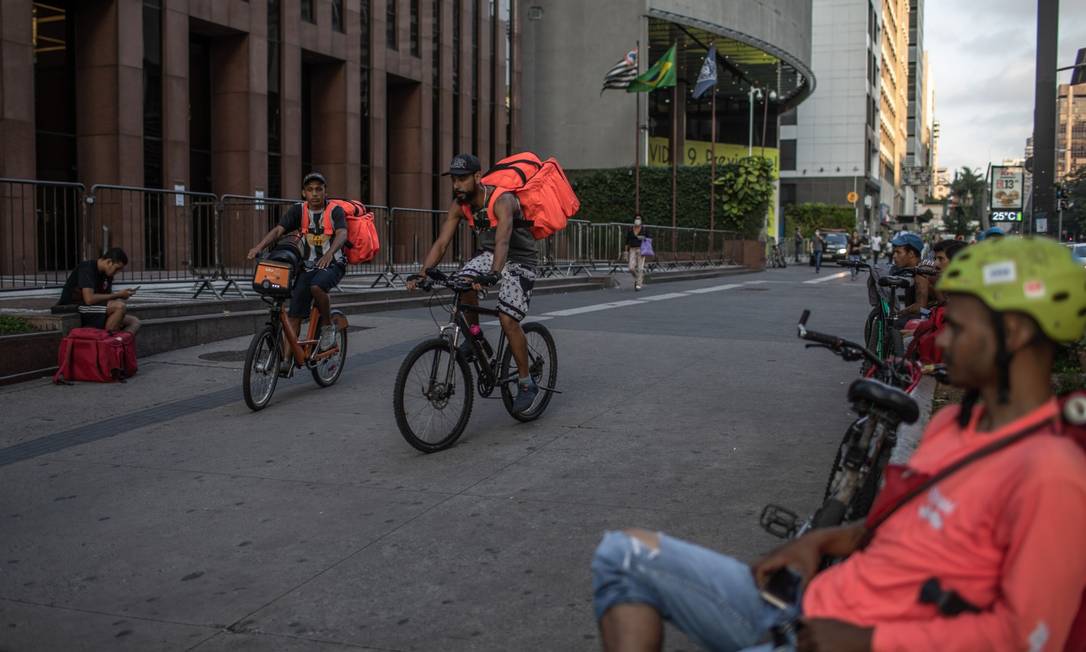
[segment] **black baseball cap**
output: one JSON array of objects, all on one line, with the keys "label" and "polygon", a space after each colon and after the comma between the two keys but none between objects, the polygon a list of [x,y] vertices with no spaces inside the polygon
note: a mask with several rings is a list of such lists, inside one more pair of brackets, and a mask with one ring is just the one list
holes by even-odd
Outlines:
[{"label": "black baseball cap", "polygon": [[303,188],[310,182],[315,180],[320,182],[323,185],[328,186],[325,178],[320,172],[312,171],[303,177],[302,186]]},{"label": "black baseball cap", "polygon": [[448,170],[443,176],[463,176],[472,174],[481,171],[481,165],[479,160],[476,156],[468,154],[461,154],[453,157]]}]

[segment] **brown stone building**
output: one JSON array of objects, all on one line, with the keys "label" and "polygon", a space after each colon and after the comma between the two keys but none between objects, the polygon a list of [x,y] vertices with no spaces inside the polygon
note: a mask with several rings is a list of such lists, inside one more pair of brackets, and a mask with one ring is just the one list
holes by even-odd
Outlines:
[{"label": "brown stone building", "polygon": [[304,170],[318,169],[328,177],[332,194],[360,198],[371,204],[429,208],[447,205],[450,188],[438,173],[455,151],[475,151],[486,165],[518,144],[519,96],[518,20],[514,0],[3,0],[0,11],[0,177],[133,186],[295,198]]}]

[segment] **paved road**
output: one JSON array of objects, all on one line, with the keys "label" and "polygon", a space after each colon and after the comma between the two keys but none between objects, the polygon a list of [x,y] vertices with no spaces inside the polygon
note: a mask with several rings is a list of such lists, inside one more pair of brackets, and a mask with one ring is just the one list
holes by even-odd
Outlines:
[{"label": "paved road", "polygon": [[[794,323],[803,308],[813,309],[812,328],[858,337],[867,307],[862,284],[836,277],[817,284],[809,267],[722,278],[593,292],[537,297],[532,308],[555,334],[560,353],[559,394],[542,420],[516,424],[496,401],[479,401],[460,445],[440,454],[422,456],[401,441],[391,411],[392,382],[400,361],[413,344],[436,331],[429,312],[423,309],[352,317],[349,365],[337,386],[323,390],[302,376],[281,385],[270,408],[253,415],[241,401],[240,362],[214,362],[246,348],[242,339],[145,358],[138,376],[125,385],[57,387],[33,381],[0,392],[0,650],[78,649],[167,650],[573,650],[599,647],[590,602],[588,561],[603,530],[633,525],[662,529],[749,560],[775,543],[757,527],[757,513],[768,499],[810,509],[849,415],[843,394],[856,369],[823,352],[803,350]],[[673,647],[690,647],[680,635],[671,637]]]}]

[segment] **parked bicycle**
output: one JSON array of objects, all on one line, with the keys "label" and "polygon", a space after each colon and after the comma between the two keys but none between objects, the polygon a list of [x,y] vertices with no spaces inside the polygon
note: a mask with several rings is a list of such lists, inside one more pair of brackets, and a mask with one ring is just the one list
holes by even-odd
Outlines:
[{"label": "parked bicycle", "polygon": [[783,249],[779,243],[774,243],[771,248],[768,263],[770,268],[787,268],[787,261]]},{"label": "parked bicycle", "polygon": [[[440,336],[422,342],[411,351],[402,363],[396,378],[393,398],[395,418],[401,434],[410,445],[423,452],[430,453],[451,447],[462,434],[470,417],[474,399],[473,385],[482,398],[489,398],[495,389],[499,389],[504,406],[515,419],[525,422],[537,419],[546,409],[556,388],[557,372],[557,350],[551,333],[539,322],[522,324],[528,347],[530,374],[541,391],[527,410],[519,412],[513,410],[514,386],[517,381],[517,369],[503,331],[499,336],[496,349],[492,349],[485,337],[470,336],[466,312],[497,317],[498,311],[461,302],[461,295],[473,289],[471,277],[450,276],[431,268],[419,288],[431,290],[437,285],[453,292],[448,323],[440,326]],[[471,362],[460,351],[462,338],[466,338],[473,353]]]},{"label": "parked bicycle", "polygon": [[[911,424],[919,418],[919,408],[915,400],[902,389],[870,378],[854,380],[848,391],[848,399],[858,417],[848,428],[837,451],[826,486],[821,507],[806,519],[801,518],[796,512],[775,504],[766,505],[760,517],[760,524],[768,533],[781,538],[792,538],[801,535],[810,529],[835,526],[864,517],[870,509],[880,486],[882,475],[897,442],[897,429],[902,423]],[[798,325],[798,337],[809,342],[808,348],[825,348],[847,361],[865,359],[889,377],[899,372],[864,346],[835,336],[808,330],[806,326],[811,311],[804,310]]]},{"label": "parked bicycle", "polygon": [[[259,411],[269,404],[280,377],[292,378],[295,369],[308,368],[315,382],[322,387],[328,387],[336,383],[342,373],[347,351],[347,318],[341,311],[333,309],[330,317],[337,330],[334,346],[322,351],[318,347],[320,313],[316,306],[312,306],[305,337],[300,339],[293,329],[288,318],[285,304],[289,301],[295,280],[295,266],[290,263],[263,257],[258,262],[252,286],[269,306],[268,322],[254,336],[247,351],[243,376],[243,390],[245,402],[252,411]],[[303,268],[311,270],[312,264],[307,261]]]}]

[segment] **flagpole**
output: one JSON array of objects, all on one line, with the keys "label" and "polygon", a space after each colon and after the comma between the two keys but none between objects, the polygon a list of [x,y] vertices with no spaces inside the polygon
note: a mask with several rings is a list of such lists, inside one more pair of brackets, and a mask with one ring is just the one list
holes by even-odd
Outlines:
[{"label": "flagpole", "polygon": [[679,97],[678,86],[677,80],[673,87],[672,112],[672,183],[672,251],[675,255],[677,243],[677,163],[679,155],[678,122]]},{"label": "flagpole", "polygon": [[710,252],[712,251],[713,231],[715,228],[715,182],[716,160],[715,151],[716,129],[716,88],[714,84],[712,89],[711,106],[711,172],[710,195]]},{"label": "flagpole", "polygon": [[[640,99],[640,93],[634,93],[635,97],[635,216],[640,216],[640,130],[639,125]],[[637,53],[635,61],[638,75],[640,74],[640,62],[641,56],[639,39],[636,48]]]}]

